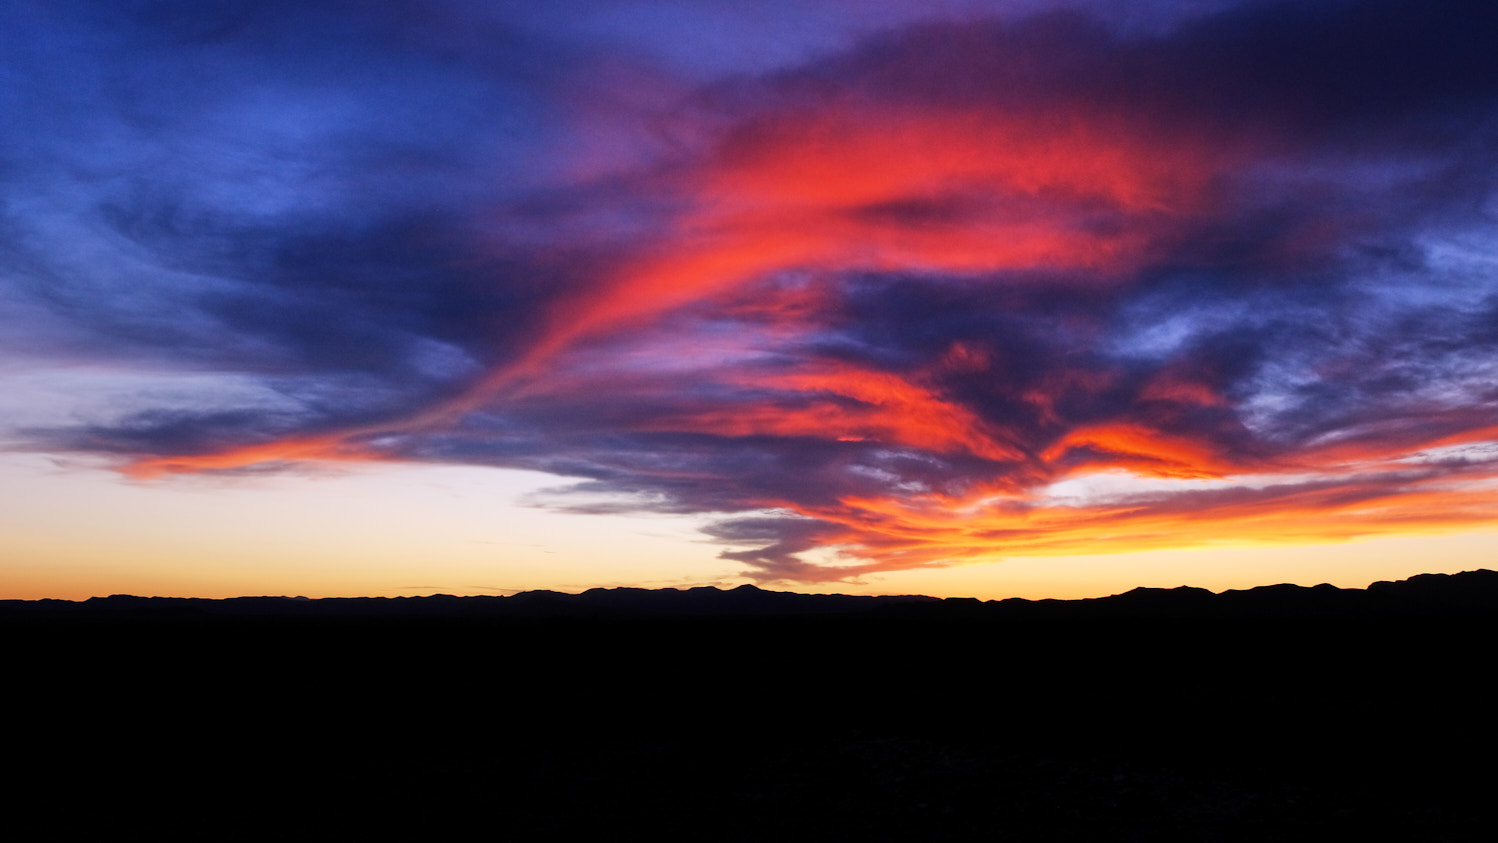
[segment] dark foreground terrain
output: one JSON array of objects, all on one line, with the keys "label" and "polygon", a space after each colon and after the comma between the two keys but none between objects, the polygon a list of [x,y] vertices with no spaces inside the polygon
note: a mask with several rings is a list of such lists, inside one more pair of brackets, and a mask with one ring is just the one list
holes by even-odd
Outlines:
[{"label": "dark foreground terrain", "polygon": [[1214,595],[1196,590],[1140,591],[1096,601],[995,602],[806,597],[745,589],[354,601],[183,601],[112,598],[81,603],[0,601],[0,627],[7,645],[8,768],[22,775],[6,792],[12,840],[74,839],[87,830],[163,839],[360,839],[374,832],[406,839],[982,840],[1492,840],[1497,823],[1492,665],[1498,609],[1498,574],[1487,571],[1379,584],[1365,591],[1283,586]]}]

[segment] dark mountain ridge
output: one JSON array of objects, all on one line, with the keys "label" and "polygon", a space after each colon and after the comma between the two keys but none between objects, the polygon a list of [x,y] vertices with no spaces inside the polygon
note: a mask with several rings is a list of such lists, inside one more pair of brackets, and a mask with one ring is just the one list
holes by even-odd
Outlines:
[{"label": "dark mountain ridge", "polygon": [[[462,805],[480,806],[516,839],[933,840],[1495,840],[1498,734],[1492,723],[1490,673],[1498,622],[1498,572],[1483,570],[1375,583],[1365,589],[1280,585],[1216,593],[1197,588],[1137,589],[1100,599],[1027,601],[809,595],[752,588],[616,589],[490,597],[172,599],[117,596],[80,601],[0,601],[13,723],[42,739],[16,757],[25,782],[11,801],[22,806],[62,793],[113,806],[109,819],[171,797],[225,819],[223,839],[263,839],[294,824],[316,839],[345,835],[352,820],[419,840],[435,836],[432,824]],[[169,823],[178,811],[158,808],[151,821]]]},{"label": "dark mountain ridge", "polygon": [[1498,612],[1498,572],[1483,569],[1455,574],[1421,574],[1405,580],[1375,582],[1365,589],[1280,584],[1216,593],[1198,587],[1139,588],[1107,597],[1073,600],[938,598],[917,595],[863,596],[770,591],[749,584],[726,590],[713,587],[682,589],[596,588],[577,594],[548,591],[524,591],[511,596],[359,598],[246,597],[223,599],[145,597],[120,595],[84,600],[0,600],[0,620],[190,620],[269,618],[321,620],[341,618],[384,619],[526,619],[858,617],[982,620],[1149,620],[1392,618],[1437,615],[1486,615]]}]

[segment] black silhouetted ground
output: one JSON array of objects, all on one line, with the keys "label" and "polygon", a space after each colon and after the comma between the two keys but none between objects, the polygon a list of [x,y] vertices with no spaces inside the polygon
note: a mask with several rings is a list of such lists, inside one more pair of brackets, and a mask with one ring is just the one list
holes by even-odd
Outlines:
[{"label": "black silhouetted ground", "polygon": [[376,832],[413,839],[982,840],[1494,840],[1494,734],[1490,680],[1498,574],[1478,572],[1351,589],[1278,587],[1217,595],[1190,589],[1138,591],[1099,601],[995,602],[806,597],[747,589],[384,601],[163,601],[135,599],[0,604],[9,653],[10,767],[23,775],[9,790],[18,839],[70,839],[86,829],[201,839],[346,839]]}]

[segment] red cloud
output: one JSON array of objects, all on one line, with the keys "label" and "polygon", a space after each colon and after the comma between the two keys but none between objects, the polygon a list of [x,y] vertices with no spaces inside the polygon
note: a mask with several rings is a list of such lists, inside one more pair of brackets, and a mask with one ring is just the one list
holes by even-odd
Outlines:
[{"label": "red cloud", "polygon": [[[764,86],[764,100],[702,122],[723,127],[667,165],[599,189],[597,202],[626,191],[626,207],[655,208],[632,243],[579,224],[553,237],[548,258],[568,267],[570,284],[524,320],[524,341],[460,394],[384,421],[204,455],[144,457],[124,469],[133,476],[230,468],[270,461],[399,458],[374,444],[382,435],[448,433],[475,410],[600,417],[597,437],[648,435],[653,443],[799,440],[827,444],[818,495],[799,495],[793,478],[726,496],[743,508],[783,508],[821,523],[758,562],[765,577],[816,578],[1023,553],[1084,553],[1178,546],[1216,540],[1327,539],[1492,522],[1487,468],[1413,469],[1399,461],[1421,448],[1498,440],[1487,405],[1443,416],[1439,408],[1381,419],[1364,407],[1316,438],[1249,427],[1225,362],[1179,351],[1108,355],[1084,341],[1034,343],[1000,355],[1003,336],[923,336],[899,314],[885,314],[898,338],[861,335],[838,347],[840,320],[856,319],[837,283],[864,276],[921,278],[934,299],[943,288],[961,288],[989,326],[1007,325],[1000,295],[1013,286],[1047,287],[1056,312],[1106,322],[1134,284],[1193,268],[1290,267],[1302,253],[1336,254],[1364,219],[1346,208],[1355,192],[1322,206],[1270,194],[1245,173],[1291,167],[1287,139],[1259,145],[1246,129],[1216,130],[1184,103],[1193,85],[1140,109],[1067,88],[1059,71],[1010,96],[922,98],[888,93],[867,79]],[[682,356],[679,332],[731,330],[750,322],[765,326],[756,363],[688,359],[668,373],[608,369],[621,349]],[[1054,483],[1102,471],[1174,483],[1108,499],[1064,502],[1048,497]],[[635,478],[642,487],[693,478],[721,486],[741,480],[705,457],[704,465]],[[845,549],[853,564],[822,571],[787,559],[811,540]],[[758,301],[753,296],[794,275],[801,285]],[[1269,354],[1254,325],[1244,329],[1249,354]],[[871,466],[890,454],[909,456],[916,468]],[[1036,333],[1068,331],[1060,318]],[[1194,239],[1221,218],[1215,238]],[[1215,260],[1188,259],[1210,247]],[[1322,375],[1356,380],[1355,370]],[[961,49],[985,50],[981,37]]]}]

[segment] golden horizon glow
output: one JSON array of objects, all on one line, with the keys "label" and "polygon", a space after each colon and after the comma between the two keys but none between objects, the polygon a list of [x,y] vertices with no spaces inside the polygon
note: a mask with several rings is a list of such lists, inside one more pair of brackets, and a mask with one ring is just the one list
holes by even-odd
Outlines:
[{"label": "golden horizon glow", "polygon": [[[575,530],[577,517],[520,504],[522,498],[560,483],[560,477],[487,468],[395,465],[355,467],[309,475],[238,478],[232,482],[188,475],[168,484],[98,483],[110,474],[104,467],[59,469],[45,460],[13,456],[0,461],[6,480],[29,493],[0,516],[0,599],[85,599],[113,594],[208,598],[250,596],[365,597],[508,594],[531,589],[576,593],[595,587],[732,587],[752,580],[715,557],[720,546],[700,539],[697,518],[586,515],[590,530]],[[1333,543],[1299,543],[1291,539],[1180,549],[1117,550],[1099,538],[1094,545],[1102,553],[1052,553],[868,572],[851,581],[758,583],[764,588],[807,593],[918,594],[940,597],[1084,599],[1145,587],[1195,586],[1217,591],[1288,582],[1362,588],[1375,581],[1490,567],[1498,533],[1430,532],[1421,535],[1356,537]],[[95,513],[91,524],[73,523],[79,511]]]}]

